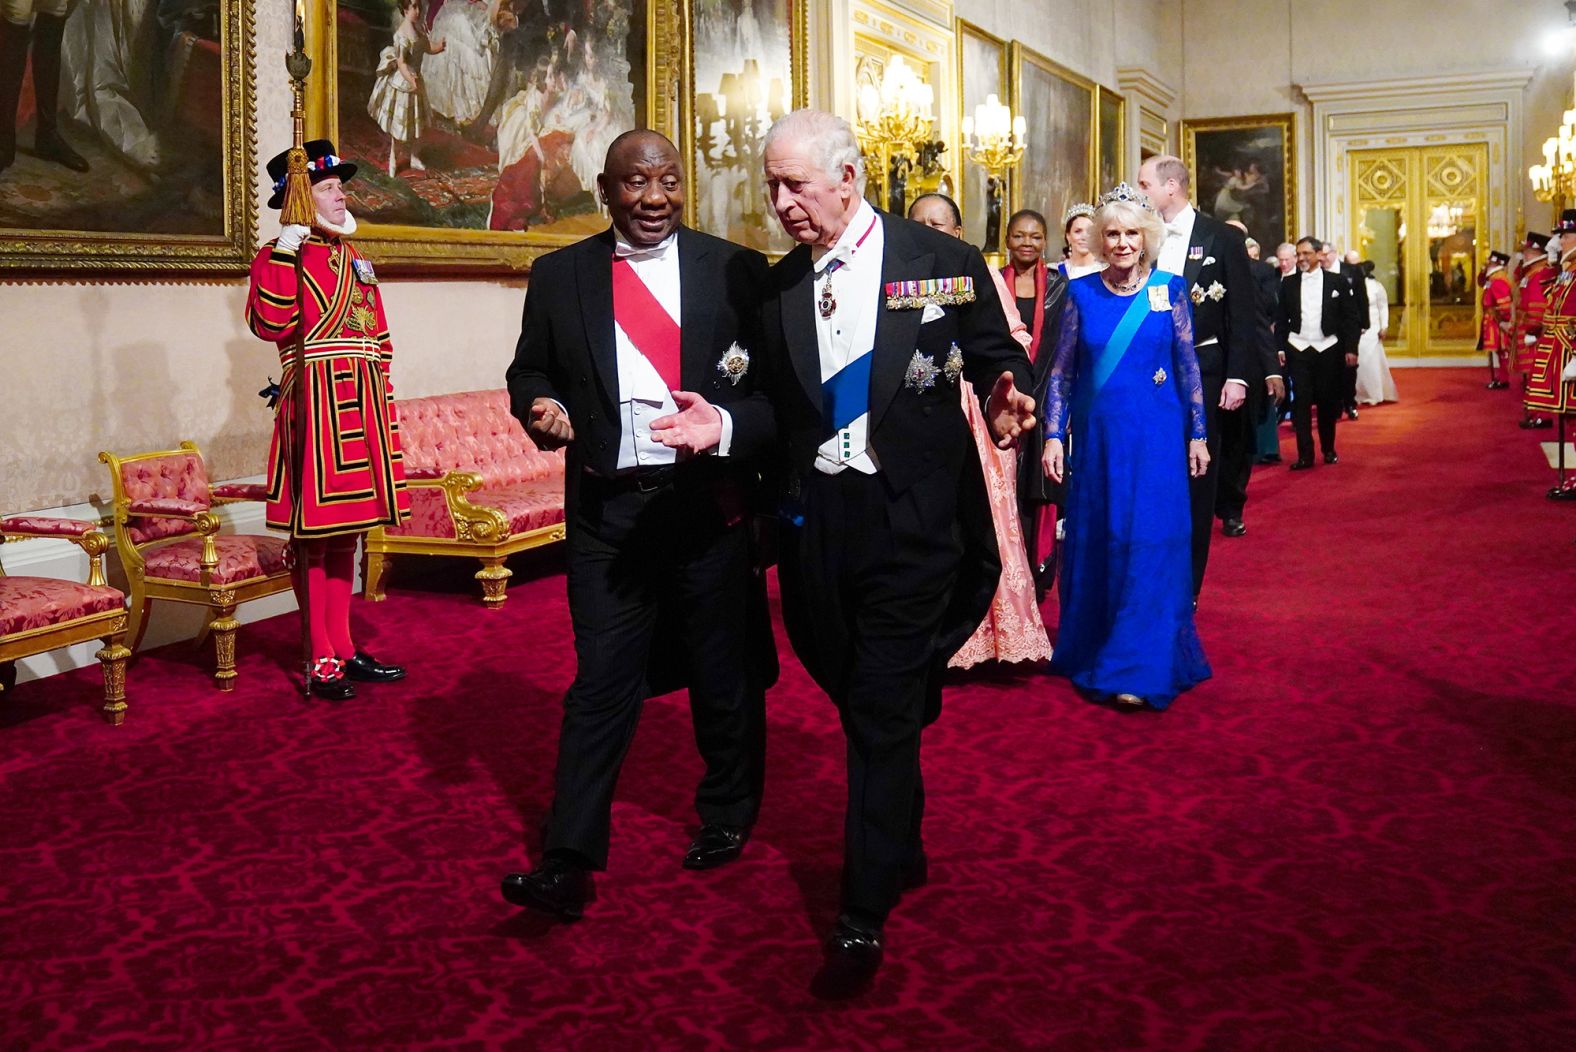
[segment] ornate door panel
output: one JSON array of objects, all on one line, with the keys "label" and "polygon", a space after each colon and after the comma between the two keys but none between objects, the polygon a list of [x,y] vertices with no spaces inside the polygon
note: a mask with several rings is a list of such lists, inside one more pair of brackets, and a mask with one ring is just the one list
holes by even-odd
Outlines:
[{"label": "ornate door panel", "polygon": [[1412,147],[1351,151],[1351,244],[1375,264],[1374,277],[1386,290],[1390,306],[1389,325],[1385,335],[1387,354],[1409,357],[1469,355],[1475,352],[1479,305],[1475,278],[1481,257],[1487,254],[1478,237],[1487,202],[1487,145],[1482,143],[1436,147]]}]

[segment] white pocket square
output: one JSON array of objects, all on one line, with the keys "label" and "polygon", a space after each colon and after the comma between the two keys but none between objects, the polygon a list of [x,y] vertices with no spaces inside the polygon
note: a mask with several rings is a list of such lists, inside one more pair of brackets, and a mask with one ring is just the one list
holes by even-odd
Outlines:
[{"label": "white pocket square", "polygon": [[1215,262],[1216,262],[1216,258],[1212,256],[1207,256],[1203,261],[1202,266],[1207,266]]},{"label": "white pocket square", "polygon": [[941,318],[945,315],[945,311],[938,305],[934,303],[926,303],[922,311],[921,324],[925,324]]}]

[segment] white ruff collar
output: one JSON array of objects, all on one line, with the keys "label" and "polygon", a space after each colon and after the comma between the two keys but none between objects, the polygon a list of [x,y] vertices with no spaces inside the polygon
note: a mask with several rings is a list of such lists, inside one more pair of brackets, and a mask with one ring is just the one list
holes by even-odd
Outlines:
[{"label": "white ruff collar", "polygon": [[315,217],[315,227],[339,237],[347,237],[355,234],[357,227],[357,222],[355,216],[347,210],[344,223],[338,226],[331,223],[319,213]]}]

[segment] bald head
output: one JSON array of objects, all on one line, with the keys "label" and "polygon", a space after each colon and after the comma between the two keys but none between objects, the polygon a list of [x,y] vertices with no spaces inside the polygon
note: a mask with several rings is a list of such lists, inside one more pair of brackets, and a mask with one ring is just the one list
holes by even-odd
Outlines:
[{"label": "bald head", "polygon": [[609,146],[602,173],[597,176],[598,191],[617,233],[636,248],[653,247],[672,235],[681,221],[684,203],[683,168],[677,148],[663,135],[650,129],[636,129],[618,135]]}]

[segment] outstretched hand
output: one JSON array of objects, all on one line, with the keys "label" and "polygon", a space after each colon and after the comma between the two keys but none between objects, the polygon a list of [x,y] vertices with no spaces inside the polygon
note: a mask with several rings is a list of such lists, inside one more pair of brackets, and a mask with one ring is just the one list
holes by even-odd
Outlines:
[{"label": "outstretched hand", "polygon": [[650,425],[653,437],[667,447],[678,450],[681,455],[693,456],[707,453],[720,445],[722,434],[722,419],[720,411],[699,394],[685,391],[673,391],[672,396],[680,411],[655,419]]},{"label": "outstretched hand", "polygon": [[1034,413],[1036,406],[1034,398],[1016,388],[1013,373],[1004,370],[998,377],[991,390],[986,403],[985,414],[997,446],[1003,449],[1013,448],[1022,434],[1035,426],[1036,420]]}]

